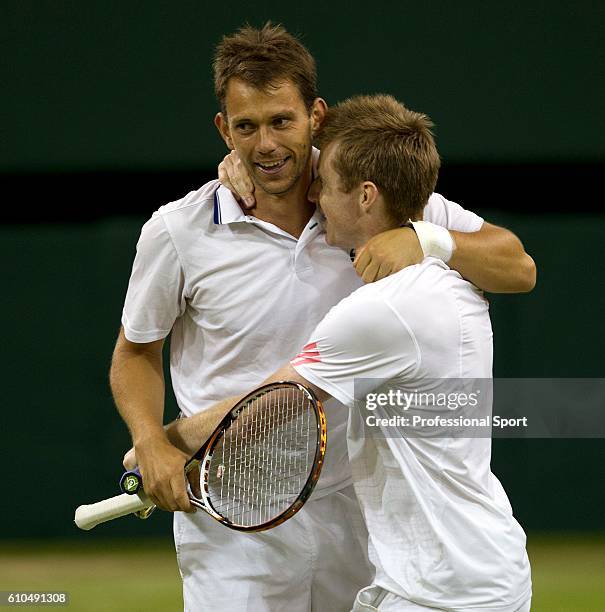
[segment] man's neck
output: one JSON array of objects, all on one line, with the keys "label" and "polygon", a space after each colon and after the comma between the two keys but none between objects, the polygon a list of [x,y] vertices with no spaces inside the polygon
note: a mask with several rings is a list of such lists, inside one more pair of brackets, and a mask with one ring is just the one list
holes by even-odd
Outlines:
[{"label": "man's neck", "polygon": [[301,177],[295,186],[287,193],[276,195],[269,194],[257,188],[255,192],[256,205],[250,213],[259,219],[273,224],[297,238],[299,237],[315,211],[316,205],[306,199],[311,180],[311,172],[309,167],[308,176]]},{"label": "man's neck", "polygon": [[400,229],[401,225],[385,217],[381,217],[372,221],[368,220],[352,238],[354,250],[358,252],[373,237],[386,231]]}]

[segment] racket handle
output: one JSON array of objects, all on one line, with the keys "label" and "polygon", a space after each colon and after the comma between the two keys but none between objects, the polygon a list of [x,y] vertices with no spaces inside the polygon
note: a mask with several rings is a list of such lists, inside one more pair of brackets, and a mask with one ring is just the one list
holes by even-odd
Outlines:
[{"label": "racket handle", "polygon": [[153,504],[142,490],[134,495],[128,494],[123,494],[97,502],[93,504],[79,506],[76,510],[74,519],[76,524],[80,529],[89,530],[101,523],[109,521],[147,508],[153,505]]}]

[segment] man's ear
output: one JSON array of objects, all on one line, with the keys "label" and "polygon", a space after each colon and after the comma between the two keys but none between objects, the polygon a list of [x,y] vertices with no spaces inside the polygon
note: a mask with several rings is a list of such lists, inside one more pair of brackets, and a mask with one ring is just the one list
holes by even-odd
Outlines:
[{"label": "man's ear", "polygon": [[325,119],[327,113],[328,107],[326,102],[321,98],[316,98],[313,103],[310,114],[311,122],[312,135],[314,138],[319,131]]},{"label": "man's ear", "polygon": [[231,150],[235,149],[231,136],[227,118],[220,112],[216,114],[214,119],[214,123],[227,146]]},{"label": "man's ear", "polygon": [[376,204],[379,194],[378,188],[372,181],[366,181],[361,184],[361,188],[359,196],[359,204],[361,212],[368,214]]}]

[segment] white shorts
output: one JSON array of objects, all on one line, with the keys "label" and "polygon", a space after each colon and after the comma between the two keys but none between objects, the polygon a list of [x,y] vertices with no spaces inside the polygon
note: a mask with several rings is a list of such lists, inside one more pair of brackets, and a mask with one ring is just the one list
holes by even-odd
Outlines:
[{"label": "white shorts", "polygon": [[[440,612],[440,608],[427,607],[404,599],[396,594],[376,585],[371,585],[359,591],[357,595],[351,612]],[[530,612],[531,602],[531,598],[518,608],[515,612]]]},{"label": "white shorts", "polygon": [[348,612],[357,592],[374,578],[367,557],[367,535],[353,487],[349,487],[308,503],[290,520],[274,529],[254,534],[236,532],[221,525],[201,510],[194,514],[174,513],[174,529],[178,563],[183,581],[185,611],[258,612]]}]

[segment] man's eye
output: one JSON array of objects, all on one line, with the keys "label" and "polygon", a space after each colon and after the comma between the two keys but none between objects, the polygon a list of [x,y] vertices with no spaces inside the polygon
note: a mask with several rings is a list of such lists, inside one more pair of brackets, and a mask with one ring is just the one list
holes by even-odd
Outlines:
[{"label": "man's eye", "polygon": [[289,123],[288,119],[284,118],[277,118],[273,121],[273,125],[276,127],[284,127]]},{"label": "man's eye", "polygon": [[236,128],[240,131],[249,131],[253,129],[253,127],[251,123],[243,122],[245,123],[240,123],[236,125]]}]

